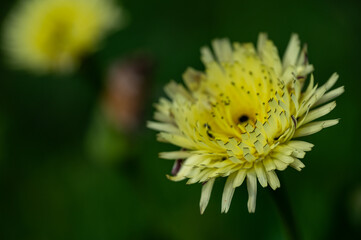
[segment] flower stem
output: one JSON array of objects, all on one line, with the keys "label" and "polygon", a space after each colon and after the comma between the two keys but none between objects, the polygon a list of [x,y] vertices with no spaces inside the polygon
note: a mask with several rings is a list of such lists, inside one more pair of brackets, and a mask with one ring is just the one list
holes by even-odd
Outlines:
[{"label": "flower stem", "polygon": [[287,192],[284,186],[282,187],[272,191],[270,188],[271,195],[275,202],[277,206],[277,208],[280,214],[287,233],[288,239],[293,240],[299,240],[300,238],[299,232],[297,228],[296,223],[293,212],[291,207],[290,202],[287,196]]}]

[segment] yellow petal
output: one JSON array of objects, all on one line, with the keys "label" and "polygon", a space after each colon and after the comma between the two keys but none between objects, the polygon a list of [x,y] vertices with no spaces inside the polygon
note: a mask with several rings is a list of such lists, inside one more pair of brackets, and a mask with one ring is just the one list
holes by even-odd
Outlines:
[{"label": "yellow petal", "polygon": [[249,213],[254,213],[256,208],[257,187],[257,181],[256,174],[254,171],[251,171],[247,172],[247,188],[249,197],[248,198],[248,202],[247,204]]},{"label": "yellow petal", "polygon": [[330,120],[314,122],[307,124],[296,130],[294,137],[301,137],[310,135],[320,131],[325,128],[330,127],[335,125],[340,121],[337,119],[333,119],[335,120]]},{"label": "yellow petal", "polygon": [[237,174],[238,173],[233,173],[228,177],[223,191],[222,200],[222,208],[221,212],[223,213],[227,213],[229,209],[234,192],[235,188],[233,188],[233,182]]},{"label": "yellow petal", "polygon": [[200,203],[200,210],[201,214],[203,214],[207,206],[208,205],[212,190],[214,184],[215,178],[211,178],[213,179],[208,180],[202,187]]}]

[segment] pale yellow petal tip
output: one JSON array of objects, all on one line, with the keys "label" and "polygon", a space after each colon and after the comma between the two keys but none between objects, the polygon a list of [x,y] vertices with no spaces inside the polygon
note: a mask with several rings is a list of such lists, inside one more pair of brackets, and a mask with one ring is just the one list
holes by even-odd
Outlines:
[{"label": "pale yellow petal tip", "polygon": [[339,78],[339,74],[336,72],[334,72],[331,77],[331,78],[335,78],[338,79]]},{"label": "pale yellow petal tip", "polygon": [[158,157],[162,159],[166,159],[173,160],[179,159],[175,157],[175,158],[169,156],[169,152],[160,152],[159,154],[158,152]]},{"label": "pale yellow petal tip", "polygon": [[171,152],[160,152],[158,155],[159,158],[171,160],[184,159],[190,157],[192,154],[186,151],[173,151]]},{"label": "pale yellow petal tip", "polygon": [[167,178],[168,179],[172,181],[173,181],[177,182],[182,180],[186,178],[178,176],[172,176],[167,174],[166,176]]},{"label": "pale yellow petal tip", "polygon": [[186,185],[191,185],[197,182],[193,180],[195,179],[189,179],[186,183]]},{"label": "pale yellow petal tip", "polygon": [[330,127],[336,125],[340,122],[341,118],[339,118],[337,119],[325,121],[325,124],[322,126],[325,128]]},{"label": "pale yellow petal tip", "polygon": [[146,123],[146,127],[152,129],[153,129],[154,123],[156,122],[151,121],[147,121]]},{"label": "pale yellow petal tip", "polygon": [[254,203],[250,201],[249,200],[247,205],[248,209],[248,212],[251,213],[255,213],[256,207],[255,203]]},{"label": "pale yellow petal tip", "polygon": [[200,214],[203,215],[207,207],[208,203],[201,202],[203,201],[201,199],[200,206]]},{"label": "pale yellow petal tip", "polygon": [[201,193],[200,204],[200,213],[203,214],[207,206],[208,205],[212,190],[214,182],[215,182],[215,178],[212,178],[207,181],[202,183],[203,184]]},{"label": "pale yellow petal tip", "polygon": [[228,213],[230,207],[230,203],[228,203],[225,201],[223,202],[222,203],[221,213],[226,213],[224,214]]},{"label": "pale yellow petal tip", "polygon": [[201,59],[203,63],[204,64],[206,65],[211,62],[214,62],[214,58],[212,53],[210,49],[208,48],[210,47],[205,46],[203,47],[202,47],[200,51],[201,51]]},{"label": "pale yellow petal tip", "polygon": [[259,40],[260,38],[267,39],[268,38],[268,34],[265,32],[260,32],[258,36]]},{"label": "pale yellow petal tip", "polygon": [[214,39],[212,42],[212,46],[216,57],[219,63],[225,62],[232,63],[233,61],[233,52],[231,44],[229,39],[227,38],[221,38],[219,39]]},{"label": "pale yellow petal tip", "polygon": [[339,88],[338,92],[339,90],[339,95],[342,95],[345,91],[345,86],[343,86],[339,87]]},{"label": "pale yellow petal tip", "polygon": [[299,37],[298,33],[292,33],[291,35],[291,39],[299,39]]},{"label": "pale yellow petal tip", "polygon": [[294,168],[298,171],[302,171],[302,169],[306,166],[304,165],[302,166],[296,167]]},{"label": "pale yellow petal tip", "polygon": [[296,47],[296,45],[299,49],[300,45],[300,39],[298,34],[296,33],[292,33],[289,41],[289,44],[296,44],[292,47]]},{"label": "pale yellow petal tip", "polygon": [[203,215],[205,211],[205,207],[203,210],[202,207],[200,207],[200,214]]}]

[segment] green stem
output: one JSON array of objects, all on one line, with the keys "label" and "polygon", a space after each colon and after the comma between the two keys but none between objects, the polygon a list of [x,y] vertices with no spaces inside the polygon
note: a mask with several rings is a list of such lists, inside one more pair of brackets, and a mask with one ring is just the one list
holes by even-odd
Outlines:
[{"label": "green stem", "polygon": [[288,236],[288,239],[293,240],[300,240],[300,236],[297,228],[296,223],[293,212],[291,207],[290,202],[287,196],[287,192],[284,186],[275,190],[270,190],[272,198],[273,198],[277,206],[278,210],[280,214]]}]

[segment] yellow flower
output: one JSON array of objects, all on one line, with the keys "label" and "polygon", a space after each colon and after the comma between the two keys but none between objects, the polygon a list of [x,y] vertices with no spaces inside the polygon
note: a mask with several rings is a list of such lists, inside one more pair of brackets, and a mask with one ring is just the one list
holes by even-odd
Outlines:
[{"label": "yellow flower", "polygon": [[31,70],[38,72],[47,72],[51,71],[62,72],[67,72],[72,70],[78,66],[82,56],[95,50],[100,40],[111,30],[119,26],[122,15],[121,9],[116,6],[112,0],[28,0],[22,2],[9,17],[5,25],[4,36],[4,48],[8,55],[11,63],[16,67]]},{"label": "yellow flower", "polygon": [[330,112],[336,106],[336,102],[327,103],[344,92],[343,86],[329,92],[337,80],[339,75],[333,74],[323,86],[314,85],[313,75],[308,82],[308,86],[304,87],[307,75],[313,71],[313,66],[308,63],[306,45],[301,51],[298,36],[293,34],[281,62],[277,49],[265,34],[260,34],[256,48],[250,43],[231,45],[228,39],[216,40],[212,42],[215,57],[207,46],[201,49],[201,58],[205,66],[205,72],[200,72],[189,67],[183,76],[186,87],[171,81],[164,89],[170,100],[162,97],[156,106],[157,110],[154,117],[157,122],[148,122],[148,127],[160,131],[157,139],[183,148],[179,151],[159,153],[161,158],[176,160],[170,179],[176,181],[188,179],[187,185],[198,182],[203,184],[200,203],[200,209],[202,214],[208,203],[215,179],[219,177],[227,177],[222,198],[222,212],[228,212],[234,191],[238,187],[246,180],[249,197],[248,202],[248,212],[256,212],[257,179],[262,187],[270,186],[273,190],[281,186],[275,170],[284,170],[289,166],[300,171],[305,165],[300,161],[313,146],[311,143],[294,139],[312,134],[338,123],[338,120],[330,120],[314,121]]}]

